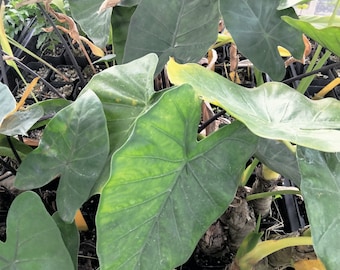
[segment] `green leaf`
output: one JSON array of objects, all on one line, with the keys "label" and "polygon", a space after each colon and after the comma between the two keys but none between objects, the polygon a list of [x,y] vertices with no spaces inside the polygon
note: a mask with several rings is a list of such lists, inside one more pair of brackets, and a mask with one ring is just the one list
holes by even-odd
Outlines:
[{"label": "green leaf", "polygon": [[23,111],[18,111],[13,114],[6,117],[2,123],[0,127],[0,134],[9,135],[7,136],[22,135],[26,135],[27,131],[43,116],[43,111],[44,110],[39,107],[35,107],[31,106],[27,109]]},{"label": "green leaf", "polygon": [[217,219],[226,208],[233,198],[246,162],[256,149],[256,138],[239,121],[223,128],[201,141],[197,141],[197,126],[200,120],[201,102],[190,86],[186,85],[166,92],[158,102],[136,121],[136,125],[128,141],[112,157],[111,170],[112,174],[102,193],[96,221],[98,231],[98,251],[101,269],[171,269],[185,262],[191,255],[199,239],[213,221]]},{"label": "green leaf", "polygon": [[56,202],[61,218],[66,222],[72,222],[76,211],[88,198],[91,190],[101,171],[108,156],[109,146],[105,116],[100,101],[93,92],[89,91],[78,99],[71,105],[60,111],[56,115],[45,128],[39,147],[29,154],[20,166],[16,177],[15,186],[21,189],[31,189],[40,187],[48,183],[60,175],[60,181],[58,186]]},{"label": "green leaf", "polygon": [[282,175],[286,178],[292,180],[296,185],[300,186],[301,181],[301,177],[298,166],[296,155],[286,147],[284,143],[280,141],[275,140],[271,140],[263,138],[259,138],[257,152],[256,150],[255,157],[257,158],[271,169],[278,173]]},{"label": "green leaf", "polygon": [[206,54],[210,46],[216,41],[218,33],[219,9],[219,2],[215,0],[206,0],[203,2],[199,0],[193,0],[189,1],[183,0],[173,1],[143,0],[138,6],[131,19],[128,37],[124,54],[123,62],[127,62],[143,56],[148,53],[155,52],[159,57],[159,62],[156,71],[156,75],[161,71],[168,60],[169,56],[174,56],[178,62],[196,62]]},{"label": "green leaf", "polygon": [[263,232],[250,232],[243,240],[238,250],[235,258],[239,260],[240,259],[256,247],[256,246],[261,240],[262,235],[263,237]]},{"label": "green leaf", "polygon": [[103,105],[110,137],[110,146],[112,152],[120,147],[125,142],[132,130],[136,118],[146,110],[152,102],[151,97],[155,94],[153,78],[158,59],[155,54],[150,54],[126,64],[114,66],[104,70],[93,77],[83,90],[82,94],[89,90],[96,93]]},{"label": "green leaf", "polygon": [[266,83],[257,88],[250,89],[238,85],[217,74],[206,69],[196,64],[189,64],[181,65],[176,63],[171,59],[168,64],[168,74],[171,81],[176,85],[180,85],[184,83],[189,83],[201,97],[205,100],[221,107],[233,116],[245,124],[252,132],[261,137],[271,139],[289,141],[303,146],[328,152],[340,151],[340,106],[340,101],[333,99],[311,100],[284,84],[277,82]]},{"label": "green leaf", "polygon": [[46,119],[44,120],[38,121],[37,123],[33,125],[31,129],[33,129],[41,127],[46,125],[55,114],[59,111],[72,103],[70,100],[62,99],[48,99],[50,100],[45,100],[31,105],[31,107],[39,107],[43,109],[44,115],[41,117]]},{"label": "green leaf", "polygon": [[7,115],[15,109],[16,105],[16,101],[7,85],[4,84],[0,82],[0,94],[1,98],[0,109],[0,128],[1,126],[3,121]]},{"label": "green leaf", "polygon": [[[158,59],[156,54],[149,54],[141,58],[126,64],[116,66],[106,69],[93,77],[83,90],[82,93],[86,93],[86,91],[90,90],[94,91],[101,101],[103,105],[108,127],[110,142],[110,150],[111,154],[121,146],[127,139],[132,131],[137,117],[145,112],[154,101],[155,97],[162,94],[154,92],[154,74]],[[109,175],[109,167],[111,156],[110,156],[100,178],[93,190],[92,194],[99,193],[107,180]]]},{"label": "green leaf", "polygon": [[115,7],[112,13],[112,17],[111,21],[112,25],[112,31],[113,37],[114,51],[116,55],[117,64],[121,64],[123,59],[125,45],[126,43],[128,33],[128,29],[130,24],[130,19],[136,8],[134,7],[129,8],[123,7],[118,7]]},{"label": "green leaf", "polygon": [[277,46],[281,46],[289,50],[296,59],[300,59],[303,55],[304,45],[302,38],[302,33],[298,31],[281,20],[281,16],[285,15],[296,17],[294,9],[276,10],[280,0],[265,0],[261,1],[245,0],[237,1],[233,0],[220,1],[221,7],[221,11],[226,27],[231,34],[240,52],[252,62],[258,69],[269,74],[272,79],[278,81],[282,80],[285,74],[284,62],[279,54]]},{"label": "green leaf", "polygon": [[334,21],[334,25],[329,26],[328,23],[330,17],[319,17],[315,16],[309,17],[305,16],[301,16],[300,19],[294,19],[283,15],[282,19],[289,24],[299,30],[303,32],[308,36],[321,45],[334,53],[339,56],[340,54],[340,48],[339,44],[340,36],[340,23],[339,18]]},{"label": "green leaf", "polygon": [[109,8],[100,13],[98,12],[101,5],[103,1],[101,0],[68,0],[73,19],[79,24],[81,28],[92,41],[95,44],[99,47],[104,48],[107,44],[109,38],[109,34],[111,25],[110,21],[111,19],[112,8]]},{"label": "green leaf", "polygon": [[299,165],[302,177],[301,186],[301,191],[306,203],[308,218],[310,222],[314,247],[316,253],[326,267],[326,269],[338,269],[340,262],[340,245],[337,237],[339,233],[340,223],[339,209],[337,205],[340,198],[340,153],[325,153],[302,147],[298,147],[297,154]]},{"label": "green leaf", "polygon": [[74,222],[70,224],[64,222],[60,217],[58,212],[55,212],[52,217],[57,225],[59,229],[64,243],[72,259],[74,267],[74,269],[78,269],[78,259],[79,243],[80,239],[78,230],[76,225],[75,222]]},{"label": "green leaf", "polygon": [[[11,158],[14,159],[16,158],[10,146],[6,135],[4,135],[0,134],[0,156],[6,156]],[[26,155],[30,153],[33,149],[27,145],[12,137],[11,136],[11,141],[20,158],[23,159],[27,156]]]},{"label": "green leaf", "polygon": [[16,269],[21,270],[44,269],[56,270],[63,269],[73,269],[73,264],[70,256],[63,242],[58,228],[53,220],[46,210],[39,197],[34,192],[24,192],[17,197],[13,202],[10,208],[7,219],[7,238],[6,242],[0,242],[0,269]]}]

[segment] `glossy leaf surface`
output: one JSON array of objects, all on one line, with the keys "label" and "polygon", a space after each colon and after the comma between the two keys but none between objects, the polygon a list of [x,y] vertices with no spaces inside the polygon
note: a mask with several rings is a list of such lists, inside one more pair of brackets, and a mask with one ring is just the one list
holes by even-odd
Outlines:
[{"label": "glossy leaf surface", "polygon": [[99,47],[104,48],[107,44],[109,37],[112,8],[107,9],[100,13],[98,12],[100,7],[103,2],[102,0],[70,0],[68,1],[72,15],[72,17],[81,27],[81,28],[93,42]]},{"label": "glossy leaf surface", "polygon": [[300,17],[299,20],[284,16],[282,19],[289,24],[297,29],[303,32],[309,37],[337,55],[340,55],[340,45],[339,47],[340,39],[340,22],[338,17],[334,25],[329,26],[328,23],[329,17],[320,17],[314,16],[310,17],[304,16],[306,17]]},{"label": "glossy leaf surface", "polygon": [[316,253],[327,269],[337,269],[340,263],[340,245],[337,237],[340,229],[340,220],[338,203],[340,199],[340,153],[325,153],[302,147],[298,147],[297,155],[302,178],[301,187],[301,191],[306,203],[308,218],[310,222],[314,247]]},{"label": "glossy leaf surface", "polygon": [[277,140],[286,140],[304,146],[329,152],[340,151],[340,101],[329,98],[316,101],[311,100],[284,84],[278,82],[266,83],[257,88],[248,89],[235,84],[223,77],[196,64],[188,64],[182,65],[178,64],[171,59],[168,64],[168,74],[172,83],[179,85],[186,83],[191,84],[199,96],[206,100],[223,108],[233,116],[244,123],[252,132],[261,137]]},{"label": "glossy leaf surface", "polygon": [[98,228],[98,252],[102,269],[171,269],[185,262],[191,255],[199,239],[212,222],[225,210],[235,194],[245,163],[255,150],[257,137],[253,135],[239,122],[223,128],[201,141],[197,142],[197,126],[200,120],[201,102],[190,87],[186,85],[166,92],[158,102],[143,115],[137,119],[136,125],[128,141],[113,155],[111,167],[112,174],[102,193],[96,221]]},{"label": "glossy leaf surface", "polygon": [[10,208],[7,219],[7,238],[6,242],[0,242],[0,269],[16,269],[21,270],[44,269],[56,270],[63,269],[73,269],[73,264],[70,256],[64,244],[57,226],[45,208],[39,197],[34,192],[24,192],[17,197],[13,202]]},{"label": "glossy leaf surface", "polygon": [[163,1],[155,0],[142,0],[131,19],[128,37],[125,49],[123,62],[127,62],[138,58],[152,52],[156,53],[159,57],[159,62],[156,71],[156,75],[160,72],[168,60],[169,56],[173,56],[178,62],[196,62],[205,55],[211,45],[216,41],[218,32],[219,10],[219,3],[215,0],[204,0],[206,1],[194,0]]},{"label": "glossy leaf surface", "polygon": [[240,52],[252,62],[260,70],[269,74],[272,79],[278,81],[282,80],[285,74],[285,70],[284,63],[278,51],[278,46],[281,46],[289,50],[296,59],[301,59],[304,50],[304,46],[301,33],[281,20],[281,16],[288,15],[286,16],[297,17],[293,9],[277,10],[279,4],[279,0],[265,0],[261,1],[245,0],[236,1],[234,0],[224,0],[220,1],[221,11],[226,27],[231,34]]},{"label": "glossy leaf surface", "polygon": [[21,189],[31,189],[40,187],[60,176],[60,181],[58,187],[56,200],[60,216],[66,222],[72,222],[76,211],[88,198],[89,194],[101,171],[107,158],[109,150],[109,146],[106,122],[102,106],[99,100],[93,92],[89,91],[79,98],[71,105],[60,111],[49,123],[46,127],[42,138],[38,148],[31,152],[20,166],[16,177],[15,186]]}]

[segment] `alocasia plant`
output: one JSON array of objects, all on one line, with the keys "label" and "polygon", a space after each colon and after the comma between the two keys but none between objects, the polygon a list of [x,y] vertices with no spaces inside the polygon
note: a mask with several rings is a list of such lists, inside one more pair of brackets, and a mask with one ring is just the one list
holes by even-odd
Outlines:
[{"label": "alocasia plant", "polygon": [[[294,19],[284,18],[299,29],[299,23],[294,23],[295,13],[290,7],[298,1],[281,1],[282,11],[276,11],[280,1],[226,1],[187,1],[167,2],[151,0],[121,1],[119,8],[130,10],[120,13],[124,22],[123,31],[116,31],[121,55],[124,39],[126,43],[120,59],[128,63],[112,67],[96,75],[87,85],[77,100],[56,114],[46,127],[41,143],[37,149],[28,154],[19,168],[16,185],[28,189],[41,186],[60,176],[60,185],[57,196],[60,219],[56,218],[58,225],[63,222],[72,223],[75,212],[92,193],[102,193],[96,220],[98,236],[97,248],[102,269],[171,269],[185,262],[192,252],[200,237],[209,226],[226,208],[234,196],[247,160],[254,155],[261,161],[299,185],[305,198],[311,222],[315,248],[319,257],[329,269],[335,269],[339,263],[337,242],[324,240],[336,233],[336,212],[324,211],[338,196],[336,192],[323,192],[323,184],[335,190],[339,183],[339,157],[335,152],[339,152],[340,104],[335,100],[311,101],[283,84],[275,82],[250,90],[230,82],[218,75],[195,64],[178,64],[172,59],[168,64],[169,78],[175,86],[159,92],[153,91],[153,79],[171,56],[182,63],[194,62],[202,57],[216,39],[218,18],[221,14],[239,48],[261,71],[266,72],[274,79],[282,79],[284,72],[283,63],[274,48],[282,44],[298,58],[303,51],[301,34],[279,18],[286,14]],[[97,10],[103,1],[81,1],[69,0],[72,14],[92,39],[102,46],[108,40],[112,9],[108,9],[100,16],[101,20],[87,20],[98,16]],[[222,107],[235,118],[235,122],[220,129],[202,140],[197,140],[197,126],[200,120],[201,98]],[[15,210],[24,201],[32,201],[33,206],[40,207],[31,193],[25,193],[12,204]],[[73,234],[71,242],[66,241],[71,256],[67,255],[67,267],[71,267],[77,239]],[[282,140],[297,143],[297,154],[288,150]],[[243,11],[250,15],[248,21],[239,22],[239,16]],[[66,248],[55,234],[62,257]],[[10,251],[19,247],[12,241],[5,243]],[[2,120],[12,108],[0,108]],[[281,165],[277,153],[282,153],[287,164]],[[244,29],[251,29],[258,35],[245,34]],[[131,6],[137,6],[131,18]],[[15,223],[10,215],[9,226]],[[71,237],[66,233],[62,233],[64,238]],[[2,86],[2,93],[9,90]],[[31,256],[26,249],[24,256]],[[45,225],[51,221],[44,218]],[[198,15],[205,19],[197,20]],[[84,19],[92,24],[84,23]]]}]

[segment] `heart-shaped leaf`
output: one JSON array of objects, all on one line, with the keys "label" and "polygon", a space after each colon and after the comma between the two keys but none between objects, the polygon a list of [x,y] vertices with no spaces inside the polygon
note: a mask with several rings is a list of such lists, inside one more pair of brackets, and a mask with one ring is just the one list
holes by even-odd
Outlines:
[{"label": "heart-shaped leaf", "polygon": [[192,253],[199,239],[212,222],[221,215],[233,198],[246,162],[255,150],[257,138],[253,135],[239,122],[223,128],[201,141],[197,142],[197,126],[200,120],[201,102],[189,86],[185,85],[167,92],[143,115],[138,118],[133,132],[126,143],[112,156],[111,170],[112,174],[102,193],[96,221],[98,231],[98,252],[102,269],[171,269],[185,262]]},{"label": "heart-shaped leaf", "polygon": [[123,62],[127,62],[143,56],[148,53],[155,52],[159,57],[159,62],[156,71],[156,75],[160,72],[168,60],[169,56],[174,56],[178,62],[196,62],[205,55],[211,45],[216,41],[218,32],[219,10],[219,1],[213,0],[206,0],[203,2],[199,0],[193,0],[189,1],[183,0],[173,1],[143,0],[138,6],[131,19],[128,37],[126,44],[124,55]]},{"label": "heart-shaped leaf", "polygon": [[224,0],[220,1],[221,11],[226,27],[231,34],[240,52],[254,63],[255,66],[264,72],[268,73],[271,78],[278,81],[282,80],[285,74],[284,62],[281,57],[278,51],[278,46],[281,46],[289,50],[296,59],[301,59],[304,51],[304,44],[302,40],[302,34],[298,31],[281,20],[281,16],[285,15],[297,18],[293,8],[282,10],[276,10],[279,4],[279,0],[264,0],[260,1],[246,0],[234,1],[236,0]]},{"label": "heart-shaped leaf", "polygon": [[60,175],[60,182],[58,188],[56,201],[60,216],[65,222],[72,222],[76,211],[88,198],[91,190],[99,175],[102,170],[108,156],[109,148],[109,144],[105,117],[101,103],[97,96],[90,90],[78,99],[71,105],[58,112],[45,128],[44,133],[38,148],[29,154],[18,169],[15,184],[19,189],[29,189],[41,187]]},{"label": "heart-shaped leaf", "polygon": [[283,15],[282,19],[289,24],[297,29],[301,31],[324,47],[328,49],[337,55],[340,55],[340,48],[339,44],[340,36],[340,22],[339,18],[335,19],[334,24],[329,25],[330,17],[306,16],[302,16],[298,19],[294,19]]},{"label": "heart-shaped leaf", "polygon": [[278,82],[266,83],[257,88],[250,89],[238,85],[217,74],[206,69],[196,64],[188,64],[182,65],[176,63],[172,58],[168,64],[168,74],[171,82],[177,85],[188,83],[193,87],[199,96],[206,100],[223,108],[233,116],[244,123],[248,128],[258,136],[270,139],[290,141],[296,144],[328,152],[340,151],[340,102],[334,99],[311,100],[284,84]]},{"label": "heart-shaped leaf", "polygon": [[314,150],[302,147],[298,147],[297,154],[299,165],[302,177],[301,186],[301,191],[306,203],[307,213],[311,226],[314,248],[318,256],[324,264],[327,269],[337,269],[340,263],[340,245],[337,237],[340,229],[340,220],[338,203],[340,199],[340,153],[324,153]]},{"label": "heart-shaped leaf", "polygon": [[7,238],[6,242],[0,242],[0,269],[18,269],[22,270],[43,269],[49,269],[53,270],[64,269],[74,269],[73,263],[61,237],[60,231],[50,215],[49,215],[39,197],[34,192],[24,192],[17,197],[13,202],[10,208],[7,219]]}]

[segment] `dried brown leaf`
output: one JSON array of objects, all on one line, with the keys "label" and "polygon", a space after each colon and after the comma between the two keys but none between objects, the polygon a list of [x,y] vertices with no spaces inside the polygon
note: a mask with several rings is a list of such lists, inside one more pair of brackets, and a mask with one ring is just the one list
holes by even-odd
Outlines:
[{"label": "dried brown leaf", "polygon": [[119,1],[121,0],[105,0],[101,5],[98,11],[99,14],[103,12],[105,10],[109,8],[114,7],[121,2]]}]

